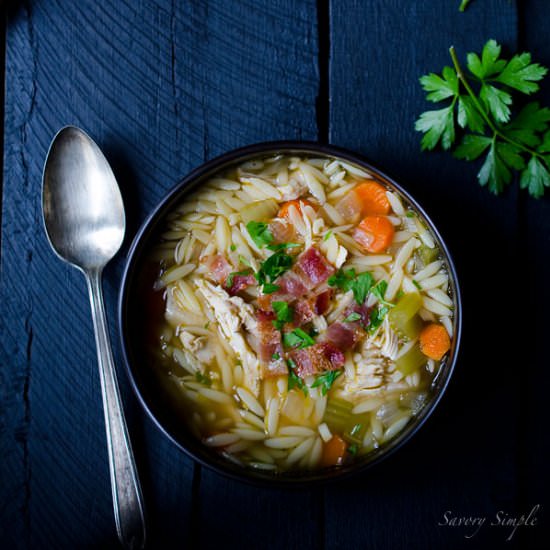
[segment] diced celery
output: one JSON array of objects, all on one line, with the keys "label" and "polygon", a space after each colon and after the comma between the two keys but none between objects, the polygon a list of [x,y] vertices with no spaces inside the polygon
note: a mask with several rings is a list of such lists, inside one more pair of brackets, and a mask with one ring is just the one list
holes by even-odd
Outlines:
[{"label": "diced celery", "polygon": [[427,358],[421,351],[417,343],[402,356],[396,360],[396,368],[405,376],[411,374],[424,364],[427,362]]},{"label": "diced celery", "polygon": [[394,329],[406,336],[413,338],[417,337],[421,327],[421,321],[415,317],[422,306],[422,298],[418,292],[411,292],[403,295],[388,314],[389,321]]},{"label": "diced celery", "polygon": [[347,400],[332,397],[328,400],[323,420],[329,427],[333,433],[343,434],[348,428],[351,429],[356,423],[357,415],[352,415],[353,404]]},{"label": "diced celery", "polygon": [[278,204],[274,199],[270,198],[269,199],[253,202],[244,206],[240,212],[242,220],[246,224],[251,221],[264,222],[273,218],[276,214],[278,210]]},{"label": "diced celery", "polygon": [[431,263],[436,260],[439,254],[439,250],[437,247],[431,248],[422,243],[418,250],[418,254],[425,266]]}]

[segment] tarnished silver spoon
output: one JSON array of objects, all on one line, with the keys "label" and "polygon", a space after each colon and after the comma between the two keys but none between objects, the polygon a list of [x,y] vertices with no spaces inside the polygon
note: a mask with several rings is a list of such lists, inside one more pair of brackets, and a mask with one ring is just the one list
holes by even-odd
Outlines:
[{"label": "tarnished silver spoon", "polygon": [[68,126],[58,132],[51,143],[43,172],[43,213],[46,232],[52,248],[60,258],[82,271],[86,277],[91,304],[100,375],[107,438],[114,513],[118,536],[124,547],[134,549],[144,548],[145,543],[145,525],[143,499],[122,407],[109,338],[103,302],[101,278],[103,269],[118,251],[122,243],[125,231],[125,214],[121,195],[114,175],[105,157],[91,138],[79,128]]}]

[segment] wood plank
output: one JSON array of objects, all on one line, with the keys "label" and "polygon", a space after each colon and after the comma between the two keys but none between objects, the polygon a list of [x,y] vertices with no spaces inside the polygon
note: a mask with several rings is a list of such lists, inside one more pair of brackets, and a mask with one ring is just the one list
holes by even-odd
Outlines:
[{"label": "wood plank", "polygon": [[[521,469],[520,484],[520,505],[522,510],[529,511],[533,506],[540,505],[536,527],[522,530],[522,544],[524,548],[541,549],[546,548],[550,539],[550,523],[546,512],[550,506],[550,476],[548,472],[548,461],[550,457],[550,441],[547,434],[545,406],[550,379],[548,352],[546,347],[550,326],[547,309],[550,302],[550,291],[548,285],[550,278],[550,194],[547,189],[545,197],[537,201],[521,192],[519,206],[523,221],[520,227],[519,239],[521,254],[517,258],[526,266],[525,279],[528,283],[526,300],[529,316],[520,328],[522,341],[527,343],[521,362],[522,391],[520,397],[520,428],[518,432],[519,441],[525,452],[518,455]],[[517,5],[520,12],[520,28],[519,47],[521,51],[531,51],[534,60],[550,68],[550,50],[547,33],[550,17],[547,1],[541,0],[528,0]],[[541,91],[536,98],[543,105],[550,106],[550,76],[543,81]]]},{"label": "wood plank", "polygon": [[[317,56],[316,3],[311,0],[299,3],[282,0],[267,3],[241,2],[231,4],[218,0],[208,2],[208,9],[200,13],[204,35],[185,35],[185,20],[193,16],[194,8],[185,8],[176,16],[175,31],[176,84],[187,97],[197,94],[204,100],[204,154],[206,158],[240,145],[273,139],[315,139],[317,135],[315,100],[318,91]],[[203,469],[199,491],[197,529],[195,536],[202,548],[286,548],[319,548],[318,516],[321,500],[316,492],[309,491],[290,493],[246,486]],[[188,81],[186,76],[193,67],[193,82]]]},{"label": "wood plank", "polygon": [[[7,380],[2,445],[8,445],[1,475],[10,485],[2,495],[2,519],[8,541],[27,540],[28,546],[60,547],[117,546],[112,510],[106,449],[93,336],[84,282],[80,274],[60,262],[50,251],[41,227],[40,208],[41,169],[50,139],[59,127],[70,122],[86,129],[104,149],[119,179],[128,211],[128,241],[147,212],[180,176],[202,160],[202,146],[190,129],[202,115],[176,117],[176,106],[185,102],[173,84],[173,65],[170,27],[172,2],[151,4],[78,2],[35,2],[27,9],[18,5],[10,19],[7,53],[6,144],[2,264],[3,354],[10,359],[2,374]],[[150,520],[150,542],[188,541],[194,466],[143,417],[128,389],[124,375],[120,377],[129,423],[144,484]],[[123,254],[105,273],[105,297],[112,338],[119,366],[118,338],[114,326],[117,290]],[[185,107],[196,114],[197,102]]]},{"label": "wood plank", "polygon": [[509,285],[502,276],[502,267],[515,263],[517,222],[515,189],[496,199],[474,181],[478,167],[456,161],[448,154],[420,154],[420,135],[414,131],[414,121],[422,111],[430,109],[417,80],[420,76],[450,63],[448,48],[453,43],[462,58],[467,51],[478,51],[490,36],[515,50],[516,12],[513,3],[490,0],[472,3],[466,14],[459,13],[455,2],[411,2],[403,0],[374,0],[368,3],[351,0],[331,3],[330,142],[360,151],[398,180],[420,201],[441,231],[453,255],[461,283],[465,314],[462,348],[453,381],[439,409],[410,443],[385,463],[348,484],[326,490],[326,548],[344,548],[353,544],[367,547],[416,548],[451,546],[485,547],[505,543],[502,531],[487,529],[465,542],[465,530],[437,526],[447,509],[458,515],[486,515],[492,518],[499,509],[515,512],[517,503],[516,412],[510,405],[516,396],[518,347],[504,336],[510,332],[510,321],[523,307],[506,299]]}]

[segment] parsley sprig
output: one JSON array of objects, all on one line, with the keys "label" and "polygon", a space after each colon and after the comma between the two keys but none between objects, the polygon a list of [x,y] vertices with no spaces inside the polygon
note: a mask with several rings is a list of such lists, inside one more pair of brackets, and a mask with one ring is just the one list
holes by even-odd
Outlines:
[{"label": "parsley sprig", "polygon": [[355,269],[351,268],[346,270],[339,269],[335,274],[328,278],[328,286],[335,286],[344,291],[352,290],[356,303],[360,305],[364,303],[366,298],[374,283],[374,279],[371,273],[367,272],[357,275],[356,276]]},{"label": "parsley sprig", "polygon": [[284,301],[272,301],[272,308],[276,315],[276,319],[272,321],[273,325],[279,330],[283,329],[284,324],[288,322],[292,322],[293,318],[293,307]]},{"label": "parsley sprig", "polygon": [[[509,60],[501,58],[501,46],[494,40],[489,40],[485,45],[481,54],[471,53],[467,55],[467,73],[460,64],[454,46],[449,49],[453,65],[444,67],[441,76],[433,73],[421,77],[420,81],[427,94],[426,98],[432,102],[451,101],[445,108],[423,112],[415,124],[416,131],[424,133],[421,144],[423,150],[431,150],[439,145],[446,150],[453,149],[454,157],[472,162],[486,152],[485,160],[478,174],[479,185],[487,186],[492,193],[499,194],[512,180],[513,172],[520,172],[519,185],[537,199],[543,195],[545,187],[550,187],[550,109],[543,107],[537,102],[530,102],[517,112],[513,110],[513,91],[529,95],[539,90],[538,82],[549,72],[544,66],[531,62],[531,53],[516,54]],[[463,129],[464,133],[459,145],[455,145],[457,135]]]},{"label": "parsley sprig", "polygon": [[321,392],[324,397],[332,386],[334,382],[342,373],[342,371],[336,371],[332,370],[318,376],[317,376],[315,380],[311,386],[312,388],[321,387]]}]

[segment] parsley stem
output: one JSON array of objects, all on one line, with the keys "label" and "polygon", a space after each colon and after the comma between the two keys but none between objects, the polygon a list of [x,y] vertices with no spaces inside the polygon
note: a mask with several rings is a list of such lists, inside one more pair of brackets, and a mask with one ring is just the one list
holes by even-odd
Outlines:
[{"label": "parsley stem", "polygon": [[481,104],[477,96],[472,89],[464,72],[459,62],[454,46],[450,46],[449,50],[451,58],[458,76],[461,82],[468,93],[479,113],[493,132],[494,133],[493,140],[497,136],[503,140],[536,157],[542,158],[542,155],[528,147],[508,137],[499,130],[493,122]]}]

